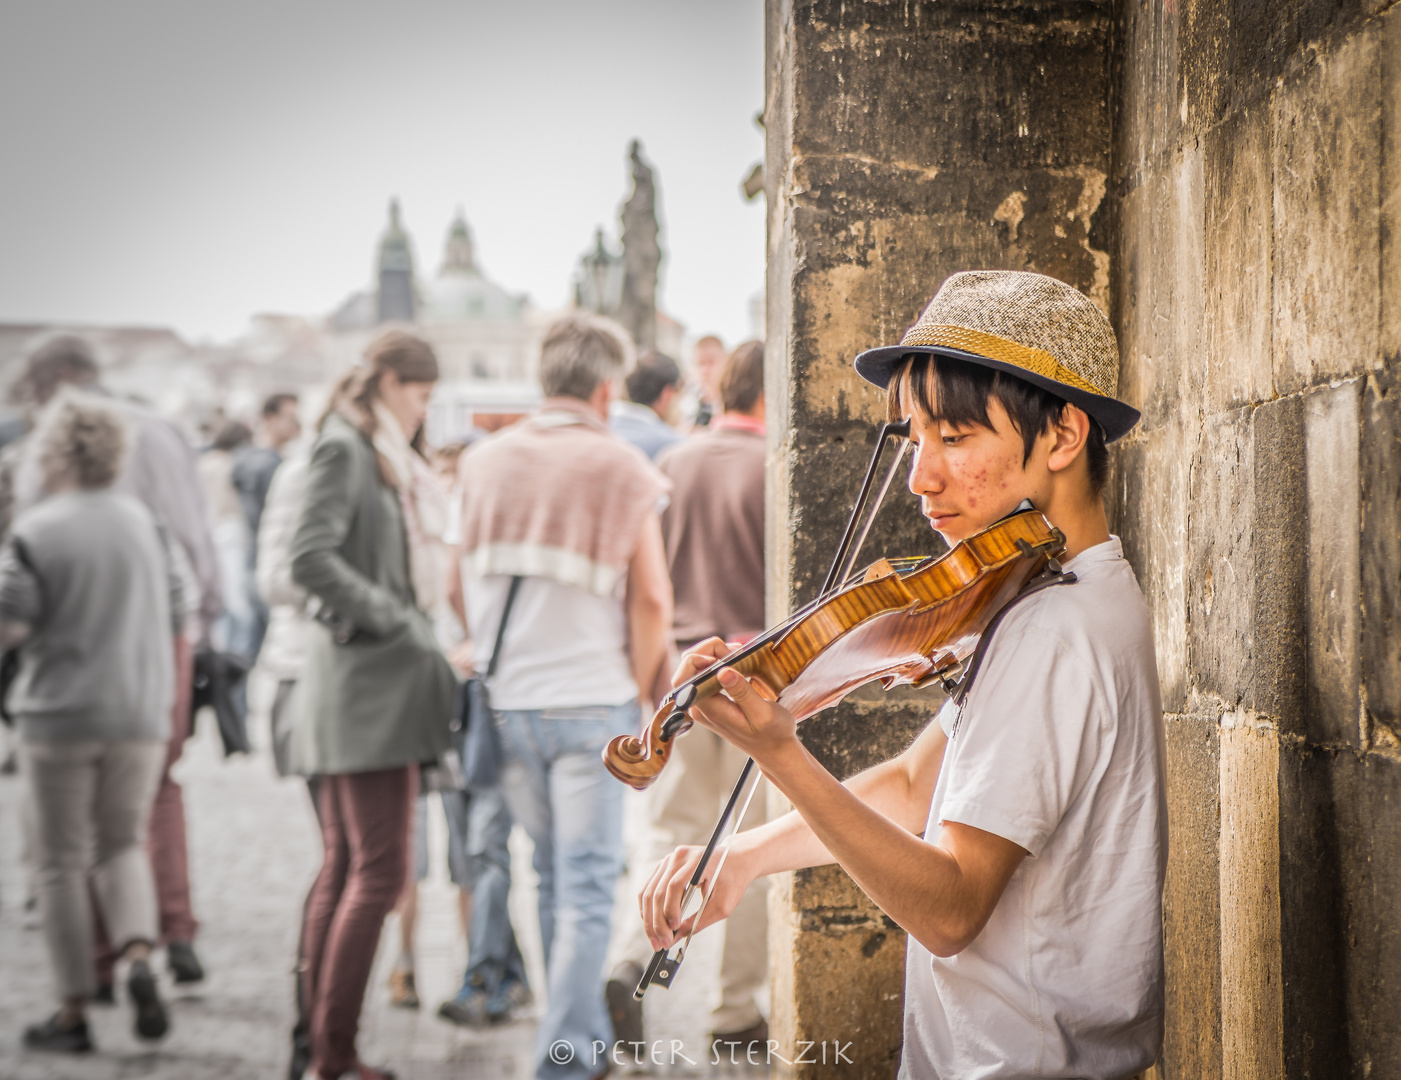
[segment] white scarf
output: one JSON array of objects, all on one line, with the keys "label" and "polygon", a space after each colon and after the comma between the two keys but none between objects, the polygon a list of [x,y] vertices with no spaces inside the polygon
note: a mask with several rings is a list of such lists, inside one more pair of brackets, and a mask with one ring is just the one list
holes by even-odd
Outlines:
[{"label": "white scarf", "polygon": [[430,614],[445,601],[449,550],[444,540],[448,521],[449,493],[421,455],[411,446],[397,417],[380,402],[376,401],[374,446],[394,477],[405,523],[411,581],[419,607]]}]

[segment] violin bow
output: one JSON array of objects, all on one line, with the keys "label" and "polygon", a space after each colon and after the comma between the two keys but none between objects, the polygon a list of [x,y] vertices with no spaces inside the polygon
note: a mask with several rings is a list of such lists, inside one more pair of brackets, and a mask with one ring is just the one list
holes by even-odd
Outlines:
[{"label": "violin bow", "polygon": [[[641,1000],[653,983],[669,989],[714,891],[703,888],[708,865],[718,855],[714,876],[718,879],[729,853],[731,843],[758,787],[753,758],[747,760],[681,898],[681,923],[692,923],[684,939],[667,948],[656,950],[634,992],[634,1000]],[[847,580],[899,469],[909,439],[910,423],[906,420],[883,425],[857,497],[833,561],[814,604],[822,600]],[[863,515],[875,483],[885,446],[892,437],[901,441],[868,514]],[[675,691],[673,716],[684,716],[695,700],[695,682],[681,686]],[[687,912],[698,895],[700,899],[692,915]],[[710,669],[695,678],[705,678]]]}]

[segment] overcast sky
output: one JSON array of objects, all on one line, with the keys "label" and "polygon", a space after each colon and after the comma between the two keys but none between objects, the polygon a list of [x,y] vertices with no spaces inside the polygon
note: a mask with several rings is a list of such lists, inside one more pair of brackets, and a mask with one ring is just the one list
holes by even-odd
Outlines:
[{"label": "overcast sky", "polygon": [[326,313],[350,291],[370,285],[374,252],[392,194],[400,198],[422,275],[435,273],[453,210],[464,207],[485,273],[547,308],[567,302],[574,263],[601,224],[616,238],[618,210],[630,187],[626,146],[636,136],[656,169],[663,233],[662,300],[693,334],[718,330],[729,344],[748,334],[748,299],[763,287],[763,204],[743,201],[738,184],[764,150],[754,116],[763,107],[762,0],[398,0],[392,1],[0,0],[0,320],[171,325],[192,338],[234,336],[254,311]]}]

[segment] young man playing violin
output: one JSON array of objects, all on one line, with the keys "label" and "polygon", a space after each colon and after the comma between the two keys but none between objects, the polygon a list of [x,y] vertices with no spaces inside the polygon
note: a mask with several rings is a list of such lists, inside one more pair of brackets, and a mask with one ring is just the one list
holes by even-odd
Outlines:
[{"label": "young man playing violin", "polygon": [[[732,668],[719,674],[725,693],[693,705],[689,715],[748,754],[795,807],[788,815],[737,836],[702,917],[708,924],[729,914],[749,883],[762,875],[837,862],[908,935],[902,1076],[910,1078],[1131,1077],[1153,1063],[1161,1041],[1163,1018],[1161,899],[1167,844],[1159,690],[1149,613],[1102,506],[1109,442],[1129,431],[1139,414],[1116,398],[1118,349],[1109,323],[1082,293],[1040,274],[985,271],[951,276],[899,346],[870,350],[855,360],[858,374],[887,391],[891,419],[909,419],[914,456],[908,481],[932,527],[953,546],[1029,502],[1065,535],[1064,569],[1077,580],[1024,597],[993,630],[980,670],[960,708],[951,700],[906,752],[841,784],[801,745],[791,713],[762,697]],[[653,948],[666,948],[689,929],[680,918],[680,898],[702,849],[685,846],[659,864],[639,900]],[[712,638],[686,654],[675,678],[678,684],[733,650]]]}]

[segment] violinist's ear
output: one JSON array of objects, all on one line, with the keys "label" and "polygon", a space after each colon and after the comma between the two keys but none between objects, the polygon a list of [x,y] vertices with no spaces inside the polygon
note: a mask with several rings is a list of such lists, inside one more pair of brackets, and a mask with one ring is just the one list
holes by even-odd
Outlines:
[{"label": "violinist's ear", "polygon": [[1047,434],[1050,438],[1047,466],[1051,472],[1061,472],[1068,468],[1081,456],[1089,438],[1091,421],[1086,413],[1077,406],[1067,403],[1063,408],[1058,419],[1053,421]]}]

